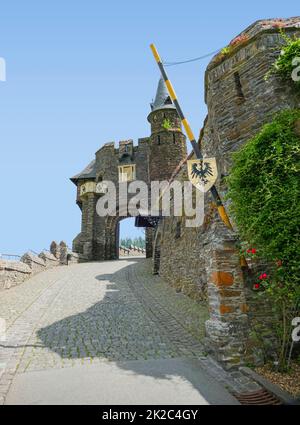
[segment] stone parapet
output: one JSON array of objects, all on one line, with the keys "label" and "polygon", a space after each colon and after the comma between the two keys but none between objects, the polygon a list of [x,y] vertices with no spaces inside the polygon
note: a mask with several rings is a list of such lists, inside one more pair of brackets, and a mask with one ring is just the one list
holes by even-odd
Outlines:
[{"label": "stone parapet", "polygon": [[67,259],[67,263],[68,265],[73,264],[79,263],[80,259],[80,258],[79,254],[76,253],[69,250],[68,249]]},{"label": "stone parapet", "polygon": [[57,259],[51,252],[45,250],[41,252],[38,257],[42,259],[44,262],[46,268],[50,268],[58,265],[59,263]]},{"label": "stone parapet", "polygon": [[26,264],[22,262],[16,261],[4,260],[0,259],[0,290],[4,289],[8,289],[21,283],[28,278],[31,274],[31,268]]},{"label": "stone parapet", "polygon": [[53,255],[55,258],[59,259],[60,257],[60,248],[59,244],[55,241],[52,241],[51,245],[50,246],[50,251]]},{"label": "stone parapet", "polygon": [[67,244],[63,241],[61,241],[59,245],[60,258],[59,256],[59,258],[60,264],[65,265],[69,264],[68,263],[68,249]]},{"label": "stone parapet", "polygon": [[20,261],[26,264],[31,268],[32,274],[34,274],[46,269],[46,265],[43,259],[36,255],[30,252],[27,252],[21,257]]},{"label": "stone parapet", "polygon": [[61,242],[59,246],[56,242],[51,242],[51,250],[57,254],[61,255],[58,259],[51,251],[43,250],[38,256],[28,250],[20,259],[20,261],[16,261],[0,259],[0,290],[4,289],[8,289],[21,283],[33,275],[49,268],[63,264],[69,264],[78,263],[81,257],[76,253],[72,252],[67,246],[65,242]]}]

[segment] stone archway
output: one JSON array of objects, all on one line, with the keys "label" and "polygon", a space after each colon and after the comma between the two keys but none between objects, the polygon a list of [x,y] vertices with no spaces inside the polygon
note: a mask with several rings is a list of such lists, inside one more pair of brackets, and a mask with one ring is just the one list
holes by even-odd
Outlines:
[{"label": "stone archway", "polygon": [[[118,216],[110,217],[112,216],[107,217],[105,227],[105,233],[104,256],[104,260],[112,260],[119,259],[120,232],[120,222],[127,219],[133,218],[135,217],[129,216]],[[145,237],[146,247],[146,251],[150,249],[152,254],[152,240],[148,237],[146,231]]]}]

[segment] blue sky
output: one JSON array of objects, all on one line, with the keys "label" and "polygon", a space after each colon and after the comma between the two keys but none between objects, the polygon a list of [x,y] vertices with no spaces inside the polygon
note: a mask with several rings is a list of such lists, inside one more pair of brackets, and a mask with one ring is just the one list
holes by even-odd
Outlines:
[{"label": "blue sky", "polygon": [[[149,48],[150,42],[155,42],[163,59],[167,61],[183,60],[199,56],[223,47],[237,34],[254,21],[263,18],[296,16],[299,11],[299,2],[295,0],[281,2],[253,0],[249,2],[225,1],[204,2],[196,1],[103,1],[90,0],[80,1],[11,1],[0,4],[0,57],[5,58],[7,67],[7,82],[0,82],[0,172],[1,184],[0,233],[0,252],[19,254],[30,248],[38,251],[49,246],[50,240],[66,240],[69,244],[80,229],[80,211],[75,202],[75,187],[68,178],[80,171],[93,157],[95,152],[104,143],[132,138],[136,143],[138,138],[150,135],[147,119],[149,104],[155,94],[159,74]],[[202,94],[204,71],[209,59],[168,69],[184,111],[197,135],[207,112]],[[134,236],[139,234],[128,220],[123,220],[122,235]]]}]

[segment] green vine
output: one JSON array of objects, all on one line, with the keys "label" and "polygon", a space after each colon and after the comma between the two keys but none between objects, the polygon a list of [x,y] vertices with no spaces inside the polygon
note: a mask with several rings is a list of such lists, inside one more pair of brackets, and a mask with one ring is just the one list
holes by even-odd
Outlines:
[{"label": "green vine", "polygon": [[281,45],[281,50],[280,54],[273,64],[271,68],[265,77],[266,81],[272,75],[277,75],[281,77],[284,81],[290,80],[294,81],[296,88],[300,90],[300,38],[295,36],[291,37],[287,36],[281,28],[280,34],[284,43],[282,47]]},{"label": "green vine", "polygon": [[265,125],[259,133],[245,144],[233,157],[233,165],[230,175],[227,179],[229,189],[227,197],[231,199],[231,211],[240,233],[241,239],[247,241],[250,247],[255,247],[255,254],[273,265],[270,274],[263,273],[257,278],[257,282],[254,286],[260,296],[269,298],[274,311],[274,317],[280,318],[277,328],[279,346],[278,359],[281,370],[286,369],[291,341],[291,318],[299,315],[300,299],[300,205],[299,199],[300,187],[300,138],[299,133],[300,109],[286,110],[276,115],[271,123]]}]

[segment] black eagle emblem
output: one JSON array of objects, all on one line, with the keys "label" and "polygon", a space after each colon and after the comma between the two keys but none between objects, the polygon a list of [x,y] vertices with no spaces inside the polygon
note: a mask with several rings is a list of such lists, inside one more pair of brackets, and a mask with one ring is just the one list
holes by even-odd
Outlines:
[{"label": "black eagle emblem", "polygon": [[191,174],[193,178],[198,177],[200,183],[204,184],[204,185],[208,183],[209,182],[208,178],[209,176],[213,176],[213,170],[211,166],[208,162],[202,161],[198,162],[200,163],[193,163],[192,168]]}]

